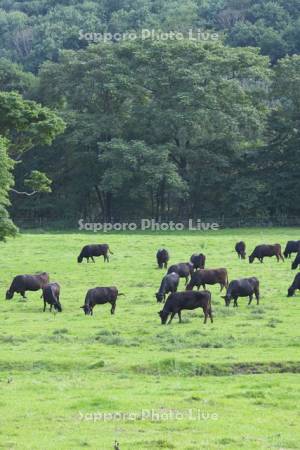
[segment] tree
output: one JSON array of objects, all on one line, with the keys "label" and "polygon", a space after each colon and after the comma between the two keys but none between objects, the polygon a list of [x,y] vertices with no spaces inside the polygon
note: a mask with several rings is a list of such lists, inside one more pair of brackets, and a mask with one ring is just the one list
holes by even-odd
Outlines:
[{"label": "tree", "polygon": [[[16,233],[16,229],[8,218],[8,214],[5,208],[8,204],[8,192],[12,190],[17,193],[21,193],[13,187],[13,179],[11,173],[14,167],[13,156],[19,162],[23,153],[36,145],[43,144],[50,144],[57,134],[61,133],[64,129],[64,122],[54,113],[50,110],[32,101],[24,100],[22,96],[15,92],[0,92],[0,123],[1,165],[2,171],[0,178],[1,183],[0,188],[0,203],[1,211],[0,218],[1,222],[0,227],[0,240],[4,240],[6,236],[11,236]],[[29,195],[41,191],[50,191],[50,181],[45,174],[34,170],[25,182],[30,187],[34,189]]]},{"label": "tree", "polygon": [[0,169],[0,241],[4,241],[6,237],[12,237],[16,235],[17,229],[9,218],[6,208],[9,204],[8,193],[10,189],[13,185],[13,178],[11,172],[13,168],[13,161],[9,157],[7,151],[8,145],[8,141],[4,138],[0,136],[0,162],[1,160]]},{"label": "tree", "polygon": [[300,182],[299,178],[300,152],[300,80],[299,76],[300,70],[300,56],[296,55],[292,57],[287,57],[281,60],[275,70],[275,75],[272,90],[273,106],[268,128],[269,134],[269,138],[268,145],[260,155],[260,160],[261,174],[267,181],[267,186],[265,200],[270,208],[271,214],[276,215],[289,215],[298,216],[300,212]]},{"label": "tree", "polygon": [[[189,202],[184,202],[174,187],[160,181],[153,193],[155,214],[194,214],[213,204],[215,209],[224,212],[230,203],[226,198],[236,156],[253,146],[261,146],[268,108],[266,99],[269,83],[268,58],[260,56],[257,49],[231,49],[219,43],[202,43],[194,41],[154,41],[149,39],[129,42],[99,44],[77,52],[64,51],[58,63],[48,63],[43,66],[40,75],[40,94],[43,101],[60,108],[68,126],[60,145],[65,148],[67,142],[69,149],[64,153],[62,165],[66,164],[68,176],[63,171],[54,177],[54,186],[62,184],[70,193],[82,214],[95,214],[95,209],[106,217],[119,215],[126,208],[127,214],[133,214],[137,209],[147,211],[151,203],[149,189],[137,174],[129,177],[124,165],[130,153],[134,162],[138,150],[149,158],[147,164],[167,155],[168,167],[172,167],[183,186],[182,193],[184,197],[189,196]],[[157,167],[157,176],[162,177],[163,170],[167,171],[167,166],[159,163]],[[121,186],[122,173],[126,173],[129,182]],[[109,161],[115,168],[109,170],[106,165]],[[81,189],[76,188],[79,178]],[[113,184],[117,179],[121,184]]]}]

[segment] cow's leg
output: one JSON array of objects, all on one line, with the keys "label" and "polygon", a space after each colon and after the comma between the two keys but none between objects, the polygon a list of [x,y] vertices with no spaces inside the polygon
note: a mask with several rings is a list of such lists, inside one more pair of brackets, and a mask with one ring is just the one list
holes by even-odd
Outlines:
[{"label": "cow's leg", "polygon": [[259,303],[259,291],[257,290],[255,290],[255,295],[257,302],[257,306]]},{"label": "cow's leg", "polygon": [[212,324],[213,322],[213,318],[211,306],[210,304],[208,312],[211,322]]},{"label": "cow's leg", "polygon": [[172,312],[171,316],[168,322],[169,325],[172,321],[176,313],[177,312]]},{"label": "cow's leg", "polygon": [[206,287],[205,283],[202,283],[203,288],[205,291]]},{"label": "cow's leg", "polygon": [[252,301],[253,297],[253,294],[249,295],[249,300],[248,305],[250,305]]},{"label": "cow's leg", "polygon": [[21,296],[25,299],[26,299],[25,291],[21,291],[23,292],[20,292]]},{"label": "cow's leg", "polygon": [[282,254],[280,252],[280,257],[283,262],[284,260],[284,258]]},{"label": "cow's leg", "polygon": [[181,311],[178,311],[179,323],[182,323],[181,315]]},{"label": "cow's leg", "polygon": [[206,306],[205,310],[203,307],[204,317],[204,324],[206,324],[208,315],[208,309]]},{"label": "cow's leg", "polygon": [[50,312],[52,312],[52,310],[53,304],[51,302],[50,307]]},{"label": "cow's leg", "polygon": [[116,302],[114,302],[112,303],[111,314],[114,314],[116,306]]},{"label": "cow's leg", "polygon": [[263,257],[259,258],[259,260],[262,264],[263,262]]},{"label": "cow's leg", "polygon": [[189,276],[185,277],[186,282],[185,283],[185,287],[188,283],[188,281],[189,277],[187,277]]},{"label": "cow's leg", "polygon": [[43,312],[45,312],[46,308],[46,301],[44,299],[44,305]]},{"label": "cow's leg", "polygon": [[220,293],[223,289],[224,287],[224,284],[220,283]]},{"label": "cow's leg", "polygon": [[95,262],[94,257],[92,255],[91,258],[93,262],[94,264]]},{"label": "cow's leg", "polygon": [[278,263],[280,259],[278,254],[276,254],[276,257]]},{"label": "cow's leg", "polygon": [[200,285],[198,285],[197,288],[198,292],[200,289]]},{"label": "cow's leg", "polygon": [[238,297],[237,297],[232,298],[234,299],[234,305],[232,306],[237,307],[238,307],[238,305],[237,301]]}]

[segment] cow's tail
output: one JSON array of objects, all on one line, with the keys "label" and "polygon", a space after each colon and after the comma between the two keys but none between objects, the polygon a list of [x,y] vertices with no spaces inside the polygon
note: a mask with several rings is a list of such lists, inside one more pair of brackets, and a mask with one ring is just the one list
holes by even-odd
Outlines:
[{"label": "cow's tail", "polygon": [[226,289],[227,289],[229,285],[228,274],[227,270],[226,272],[226,287],[225,285]]},{"label": "cow's tail", "polygon": [[109,245],[108,247],[108,251],[110,254],[114,254],[110,249]]}]

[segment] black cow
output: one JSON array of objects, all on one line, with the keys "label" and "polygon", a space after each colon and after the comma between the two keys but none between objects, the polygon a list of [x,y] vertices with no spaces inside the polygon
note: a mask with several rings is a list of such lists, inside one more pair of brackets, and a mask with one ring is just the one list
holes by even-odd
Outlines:
[{"label": "black cow", "polygon": [[93,315],[93,309],[95,305],[100,304],[110,303],[112,307],[111,308],[111,314],[114,314],[116,306],[116,301],[118,296],[125,294],[118,293],[118,288],[114,287],[98,287],[90,289],[88,291],[85,298],[85,304],[81,307],[84,311],[86,315]]},{"label": "black cow", "polygon": [[163,248],[158,250],[156,256],[158,266],[160,269],[164,268],[162,267],[167,268],[168,263],[169,259],[169,254],[167,250]]},{"label": "black cow", "polygon": [[235,251],[236,251],[239,258],[244,259],[245,259],[246,255],[246,245],[244,241],[239,241],[241,242],[236,243],[235,247]]},{"label": "black cow", "polygon": [[211,307],[211,293],[208,291],[185,291],[183,292],[177,292],[170,295],[167,299],[163,309],[158,313],[161,318],[161,323],[166,324],[169,315],[172,314],[168,323],[170,324],[175,315],[178,314],[180,324],[181,322],[181,310],[193,310],[197,308],[202,308],[204,313],[204,323],[206,323],[209,316],[212,323],[213,319]]},{"label": "black cow", "polygon": [[298,252],[300,249],[300,241],[288,241],[285,248],[284,253],[283,253],[285,258],[291,258],[291,254],[294,253],[298,253]]},{"label": "black cow", "polygon": [[240,279],[231,281],[227,289],[226,295],[222,297],[225,299],[225,305],[229,307],[231,299],[235,300],[234,301],[234,307],[238,307],[237,301],[238,297],[249,297],[248,306],[252,301],[254,293],[258,304],[259,304],[259,280],[254,277],[250,278]]},{"label": "black cow", "polygon": [[166,296],[166,294],[176,292],[178,287],[180,277],[177,273],[173,272],[164,276],[161,283],[159,291],[155,294],[156,296],[157,302],[161,302],[165,300]]},{"label": "black cow", "polygon": [[94,256],[95,257],[103,256],[105,261],[109,262],[109,258],[108,253],[113,254],[113,253],[110,249],[108,244],[90,244],[92,245],[87,245],[83,247],[77,259],[78,263],[81,263],[83,260],[83,258],[86,258],[88,263],[90,257],[95,264]]},{"label": "black cow", "polygon": [[297,273],[292,284],[289,288],[287,297],[292,297],[295,293],[296,290],[300,290],[300,273]]},{"label": "black cow", "polygon": [[186,290],[192,290],[196,286],[199,291],[201,285],[205,289],[207,284],[211,285],[219,283],[222,292],[223,288],[228,286],[228,274],[226,268],[221,268],[217,269],[201,269],[194,272],[191,276],[190,281],[186,287]]},{"label": "black cow", "polygon": [[180,263],[170,266],[167,273],[169,274],[173,272],[177,273],[178,274],[180,278],[185,278],[187,284],[189,277],[193,272],[193,264],[189,262],[185,263]]},{"label": "black cow", "polygon": [[49,273],[44,272],[33,275],[19,275],[14,278],[9,289],[7,290],[6,295],[7,300],[13,299],[14,293],[19,293],[24,298],[26,298],[25,293],[27,291],[37,291],[45,286],[49,281]]},{"label": "black cow", "polygon": [[200,253],[201,254],[193,254],[190,259],[190,262],[193,264],[194,270],[199,269],[204,269],[205,265],[206,257],[204,254]]},{"label": "black cow", "polygon": [[249,263],[253,263],[254,259],[257,258],[262,264],[263,262],[264,257],[269,257],[276,256],[277,262],[279,262],[280,258],[283,262],[285,260],[284,259],[281,252],[281,245],[279,244],[276,244],[272,245],[260,245],[256,246],[254,250],[250,256],[249,257]]},{"label": "black cow", "polygon": [[300,251],[296,256],[291,266],[292,270],[295,270],[298,266],[299,264],[300,266]]},{"label": "black cow", "polygon": [[50,311],[52,311],[53,306],[56,311],[60,312],[62,311],[62,307],[61,306],[59,296],[60,298],[60,286],[57,282],[52,282],[43,287],[43,292],[41,298],[43,298],[44,302],[44,307],[43,311],[45,312],[47,302],[50,306]]}]

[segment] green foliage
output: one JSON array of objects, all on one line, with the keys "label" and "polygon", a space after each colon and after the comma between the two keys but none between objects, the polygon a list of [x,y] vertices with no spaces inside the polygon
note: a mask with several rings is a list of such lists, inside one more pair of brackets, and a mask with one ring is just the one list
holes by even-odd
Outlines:
[{"label": "green foliage", "polygon": [[65,127],[62,119],[49,109],[40,105],[35,102],[23,99],[21,95],[15,92],[0,92],[0,134],[11,140],[10,148],[13,154],[20,154],[36,145],[49,145],[58,133],[62,133]]},{"label": "green foliage", "polygon": [[51,193],[51,185],[52,181],[47,177],[45,173],[40,172],[36,170],[32,171],[29,177],[24,180],[24,184],[29,187],[35,192]]},{"label": "green foliage", "polygon": [[[52,0],[17,2],[0,0],[0,37],[3,45],[0,51],[0,133],[8,138],[10,155],[22,161],[15,169],[17,187],[24,185],[24,180],[32,171],[42,169],[53,181],[53,197],[42,196],[35,200],[14,198],[13,213],[17,215],[67,215],[101,216],[106,217],[145,215],[162,216],[194,215],[267,217],[278,214],[295,215],[298,210],[298,184],[293,154],[299,147],[297,132],[296,97],[291,93],[294,87],[298,88],[296,78],[285,93],[285,69],[289,81],[291,64],[285,66],[285,56],[300,53],[300,1],[222,0],[215,1],[143,0],[58,1]],[[219,43],[180,40],[159,41],[155,40],[89,44],[80,33],[123,33],[145,29],[186,32],[190,29],[219,33]],[[128,155],[134,160],[135,173],[129,170]],[[62,119],[68,124],[65,133]],[[285,200],[287,190],[292,194]]]},{"label": "green foliage", "polygon": [[[166,31],[186,32],[190,29],[213,30],[219,31],[231,46],[245,46],[254,45],[262,49],[262,53],[270,56],[272,61],[300,50],[299,40],[293,41],[292,36],[298,35],[300,11],[299,2],[278,0],[263,2],[259,0],[250,1],[220,0],[209,0],[205,1],[191,0],[184,2],[177,0],[135,0],[117,1],[97,0],[62,2],[58,0],[38,2],[34,1],[18,2],[5,0],[0,2],[0,36],[2,44],[1,56],[22,64],[29,70],[36,73],[41,64],[47,60],[57,61],[59,52],[64,49],[78,50],[87,46],[87,42],[79,39],[80,29],[84,32],[97,33],[109,32],[114,33],[124,33],[132,30],[149,29],[160,29]],[[274,46],[270,45],[274,40]]]},{"label": "green foliage", "polygon": [[10,188],[13,184],[13,178],[11,172],[14,166],[13,162],[8,155],[7,150],[8,144],[7,140],[0,136],[0,241],[4,241],[6,237],[12,237],[16,235],[17,229],[9,218],[6,208],[9,205],[8,194]]},{"label": "green foliage", "polygon": [[[237,155],[254,145],[260,145],[268,111],[266,100],[269,83],[268,59],[260,56],[255,49],[232,49],[219,44],[205,44],[188,41],[167,41],[138,40],[111,45],[101,44],[77,52],[65,51],[58,63],[48,63],[43,66],[40,75],[40,94],[43,101],[61,109],[68,128],[59,146],[71,146],[72,150],[68,151],[68,159],[76,176],[63,183],[63,190],[68,183],[72,196],[85,194],[75,204],[86,214],[90,209],[85,197],[91,198],[91,205],[98,203],[100,212],[105,216],[128,213],[136,215],[137,208],[155,216],[176,213],[191,214],[191,209],[201,209],[214,200],[216,191],[224,191],[224,183],[230,184],[231,165]],[[55,182],[60,185],[64,173],[53,174]],[[227,205],[221,205],[221,196],[215,210],[222,212]],[[207,197],[202,191],[209,185],[213,195]],[[189,197],[192,204],[182,207],[182,200]],[[217,166],[225,173],[214,176]],[[76,187],[80,175],[80,194]]]}]

